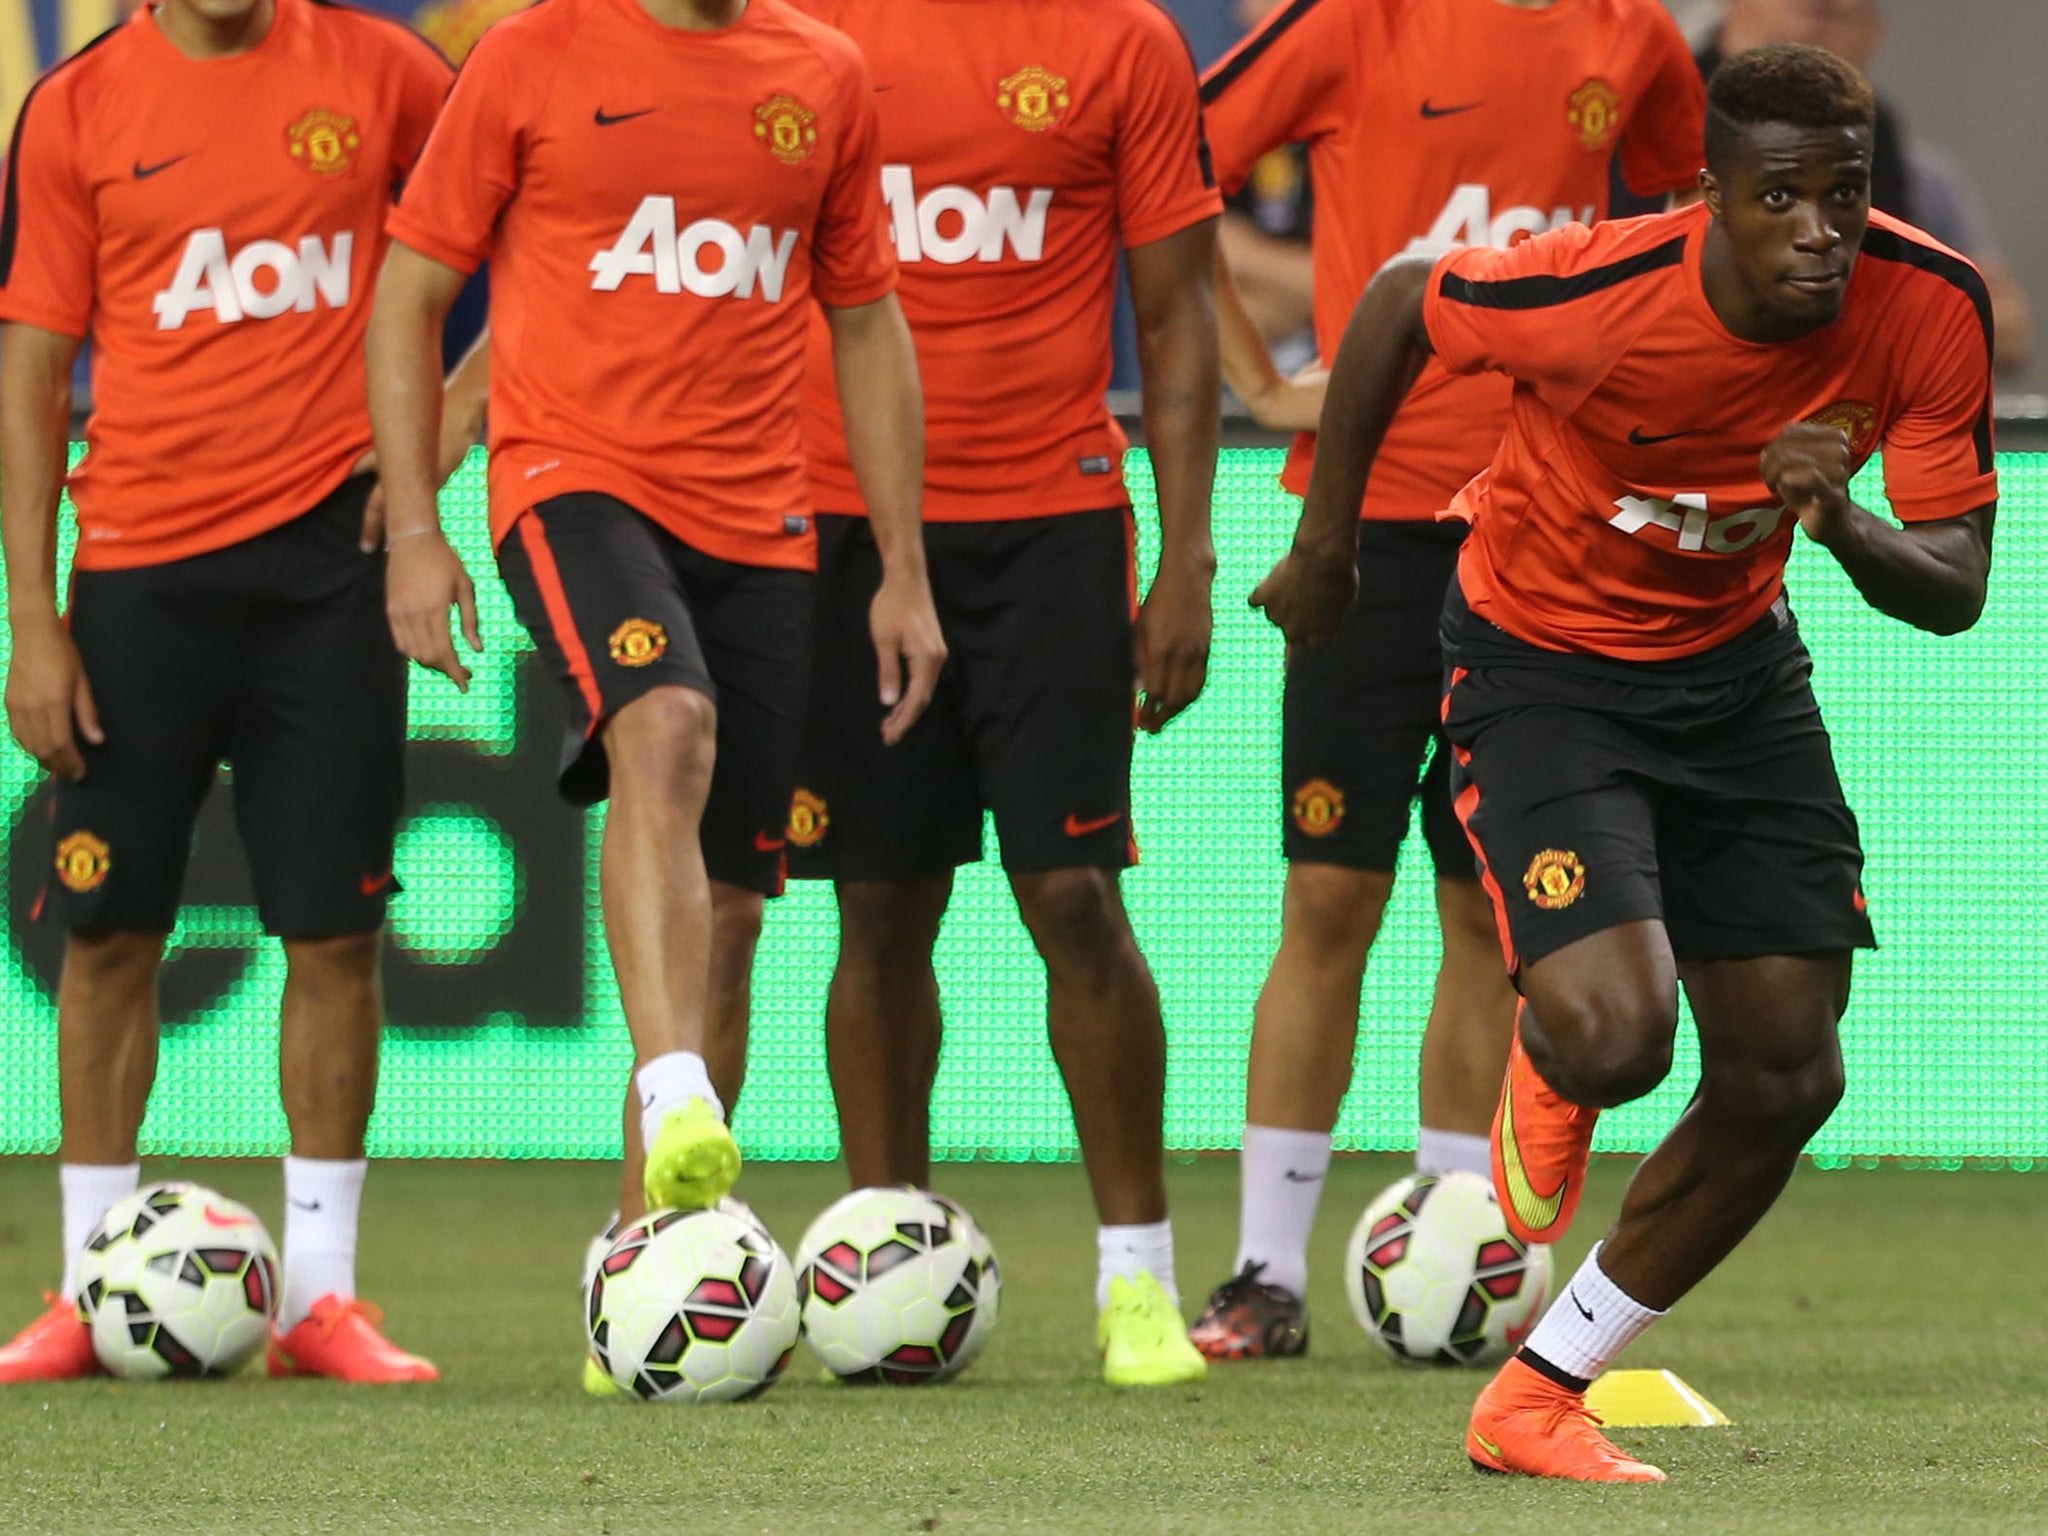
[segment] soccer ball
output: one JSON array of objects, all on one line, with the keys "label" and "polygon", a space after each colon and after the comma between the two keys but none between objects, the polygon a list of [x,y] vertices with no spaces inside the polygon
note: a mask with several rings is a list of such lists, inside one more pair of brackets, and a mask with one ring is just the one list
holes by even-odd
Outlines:
[{"label": "soccer ball", "polygon": [[1000,1310],[1001,1276],[992,1243],[957,1203],[931,1192],[905,1186],[856,1190],[828,1207],[809,1227],[798,1246],[797,1265],[805,1338],[831,1372],[848,1381],[913,1385],[945,1381],[963,1372],[984,1351]]},{"label": "soccer ball", "polygon": [[1368,1206],[1352,1233],[1347,1250],[1346,1287],[1353,1313],[1364,1328],[1395,1359],[1405,1363],[1478,1365],[1497,1360],[1518,1344],[1538,1317],[1553,1280],[1550,1248],[1526,1245],[1509,1232],[1489,1180],[1468,1171],[1406,1177],[1386,1189]]},{"label": "soccer ball", "polygon": [[[584,1255],[581,1274],[581,1290],[586,1296],[599,1265],[620,1234],[622,1223],[619,1211],[613,1210],[600,1231],[589,1240]],[[750,1206],[734,1197],[726,1196],[717,1202],[714,1209],[736,1217],[755,1228],[765,1237],[769,1237],[767,1225]]]},{"label": "soccer ball", "polygon": [[276,1312],[278,1259],[271,1238],[253,1211],[209,1188],[183,1181],[152,1184],[110,1208],[90,1237],[77,1263],[78,1303],[100,1363],[114,1376],[134,1380],[230,1373],[261,1348]]},{"label": "soccer ball", "polygon": [[589,1344],[598,1363],[621,1389],[649,1402],[738,1402],[762,1392],[779,1378],[794,1351],[801,1325],[792,1268],[786,1255],[757,1221],[722,1208],[689,1212],[656,1211],[624,1226],[598,1262],[586,1285],[585,1312]]}]

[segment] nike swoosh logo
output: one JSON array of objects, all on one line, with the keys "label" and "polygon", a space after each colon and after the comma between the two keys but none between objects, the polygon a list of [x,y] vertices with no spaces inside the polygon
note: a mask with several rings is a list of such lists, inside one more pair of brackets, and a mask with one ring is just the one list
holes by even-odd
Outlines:
[{"label": "nike swoosh logo", "polygon": [[391,885],[393,878],[392,872],[388,870],[379,875],[365,875],[359,878],[359,888],[362,895],[368,897],[376,895]]},{"label": "nike swoosh logo", "polygon": [[1306,1175],[1292,1169],[1284,1170],[1283,1179],[1288,1182],[1304,1184],[1316,1183],[1321,1181],[1322,1175]]},{"label": "nike swoosh logo", "polygon": [[1575,1290],[1569,1287],[1567,1293],[1577,1311],[1590,1323],[1595,1322],[1595,1315],[1590,1309],[1586,1308],[1576,1295]]},{"label": "nike swoosh logo", "polygon": [[605,127],[614,125],[653,113],[659,108],[651,108],[617,114],[608,114],[600,107],[595,110],[594,121],[597,126]]},{"label": "nike swoosh logo", "polygon": [[1065,817],[1064,826],[1065,834],[1071,838],[1079,838],[1110,827],[1122,819],[1123,812],[1116,812],[1104,817],[1082,821],[1072,812]]},{"label": "nike swoosh logo", "polygon": [[210,1225],[220,1228],[235,1229],[246,1225],[241,1217],[219,1211],[210,1205],[202,1205],[201,1210],[202,1218]]},{"label": "nike swoosh logo", "polygon": [[1426,99],[1421,105],[1421,116],[1427,120],[1434,120],[1471,111],[1481,106],[1484,102],[1477,102],[1441,107],[1436,107]]},{"label": "nike swoosh logo", "polygon": [[1627,440],[1631,445],[1640,447],[1658,444],[1691,435],[1697,435],[1705,429],[1687,429],[1672,433],[1657,435],[1645,435],[1639,427],[1631,430]]},{"label": "nike swoosh logo", "polygon": [[1473,1439],[1491,1456],[1498,1460],[1503,1459],[1502,1452],[1498,1445],[1474,1430]]},{"label": "nike swoosh logo", "polygon": [[288,1202],[293,1208],[314,1212],[322,1210],[322,1203],[318,1200],[307,1202],[292,1200]]},{"label": "nike swoosh logo", "polygon": [[786,846],[786,837],[770,838],[766,832],[757,832],[754,836],[753,842],[756,850],[764,853],[780,851]]},{"label": "nike swoosh logo", "polygon": [[153,165],[145,166],[138,160],[133,164],[133,177],[138,180],[147,179],[189,158],[192,152],[188,152]]},{"label": "nike swoosh logo", "polygon": [[1502,1108],[1501,1148],[1508,1198],[1518,1218],[1531,1230],[1541,1230],[1555,1222],[1561,1210],[1565,1194],[1564,1182],[1549,1196],[1538,1195],[1529,1180],[1520,1154],[1513,1121],[1513,1096],[1511,1091],[1505,1098]]}]

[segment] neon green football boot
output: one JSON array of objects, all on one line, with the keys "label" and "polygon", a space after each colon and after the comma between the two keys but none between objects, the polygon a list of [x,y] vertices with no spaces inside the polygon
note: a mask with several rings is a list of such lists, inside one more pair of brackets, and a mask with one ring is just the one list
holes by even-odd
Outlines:
[{"label": "neon green football boot", "polygon": [[602,1398],[624,1396],[623,1389],[618,1386],[594,1356],[586,1355],[583,1363],[582,1374],[583,1391],[592,1396]]},{"label": "neon green football boot", "polygon": [[1208,1362],[1189,1340],[1187,1328],[1174,1300],[1154,1276],[1143,1272],[1134,1279],[1118,1276],[1111,1280],[1109,1302],[1098,1318],[1097,1339],[1102,1358],[1104,1380],[1113,1387],[1158,1386],[1200,1381],[1206,1378]]},{"label": "neon green football boot", "polygon": [[740,1172],[741,1154],[728,1126],[702,1098],[690,1098],[681,1109],[668,1111],[652,1144],[646,1150],[643,1178],[644,1193],[649,1210],[694,1210],[712,1207],[731,1190]]}]

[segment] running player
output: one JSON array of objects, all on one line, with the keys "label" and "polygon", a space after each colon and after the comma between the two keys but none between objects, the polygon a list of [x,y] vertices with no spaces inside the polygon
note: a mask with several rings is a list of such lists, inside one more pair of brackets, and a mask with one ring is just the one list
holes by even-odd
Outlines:
[{"label": "running player", "polygon": [[[1255,595],[1296,644],[1326,640],[1355,590],[1346,525],[1419,352],[1460,373],[1490,368],[1515,380],[1509,435],[1452,510],[1475,521],[1445,607],[1446,718],[1459,812],[1478,855],[1523,1003],[1494,1131],[1495,1178],[1512,1228],[1532,1242],[1561,1235],[1577,1204],[1598,1109],[1649,1093],[1669,1071],[1682,980],[1701,1036],[1701,1086],[1676,1128],[1636,1172],[1617,1222],[1474,1408],[1466,1449],[1481,1469],[1604,1481],[1662,1480],[1599,1434],[1581,1394],[1626,1345],[1712,1271],[1771,1205],[1844,1088],[1838,1037],[1855,948],[1871,946],[1856,822],[1843,798],[1781,578],[1798,529],[1839,563],[1871,606],[1920,629],[1950,635],[1973,625],[1985,599],[1996,497],[1990,410],[1991,319],[1986,287],[1970,264],[1910,226],[1869,211],[1873,95],[1851,66],[1819,49],[1784,44],[1737,55],[1711,81],[1704,208],[1536,238],[1513,250],[1397,262],[1372,282],[1341,344],[1324,417],[1324,445],[1293,549]],[[1852,504],[1848,481],[1880,446],[1894,525]]]},{"label": "running player", "polygon": [[[828,1055],[853,1184],[927,1182],[929,1101],[942,1033],[932,951],[958,866],[981,857],[984,809],[993,811],[1012,892],[1048,972],[1049,1033],[1072,1103],[1099,1217],[1098,1338],[1112,1385],[1166,1384],[1204,1373],[1178,1309],[1161,1153],[1165,1044],[1157,992],[1124,913],[1118,875],[1136,855],[1129,815],[1134,676],[1143,727],[1156,732],[1198,695],[1206,672],[1214,559],[1208,526],[1219,391],[1210,286],[1219,198],[1207,173],[1194,68],[1172,21],[1148,0],[803,0],[858,41],[876,71],[889,215],[932,417],[925,537],[951,656],[927,720],[891,749],[863,677],[875,665],[863,622],[883,529],[851,471],[823,336],[814,329],[807,423],[822,549],[816,672],[805,766],[790,828],[795,872],[835,879],[842,941],[828,1006]],[[1143,369],[1145,430],[1157,478],[1162,550],[1156,579],[1134,615],[1133,518],[1121,471],[1126,442],[1104,403],[1118,247],[1126,252]]]},{"label": "running player", "polygon": [[[5,697],[13,736],[55,776],[53,871],[36,912],[69,930],[58,996],[65,1282],[46,1314],[0,1353],[0,1380],[53,1379],[98,1370],[71,1296],[73,1258],[106,1209],[137,1188],[136,1140],[157,1064],[157,973],[178,906],[195,818],[222,759],[233,765],[236,814],[265,930],[284,939],[281,1084],[290,1129],[281,1305],[269,1370],[368,1381],[433,1380],[433,1366],[390,1345],[355,1292],[356,1227],[382,1020],[379,953],[402,790],[405,672],[385,628],[361,352],[387,207],[425,139],[452,74],[434,49],[395,21],[308,0],[161,0],[57,66],[34,89],[16,125],[0,222],[0,493],[12,651]],[[60,615],[54,575],[75,355],[89,332],[95,341],[95,398],[86,456],[69,480],[80,531],[68,612]]]},{"label": "running player", "polygon": [[[1487,1169],[1486,1134],[1512,1027],[1513,991],[1499,966],[1490,910],[1451,807],[1438,711],[1442,664],[1436,626],[1465,525],[1436,518],[1492,454],[1506,425],[1510,387],[1503,377],[1460,377],[1429,364],[1401,410],[1364,493],[1355,551],[1363,595],[1330,645],[1289,656],[1283,708],[1283,848],[1288,861],[1281,942],[1255,1010],[1241,1166],[1241,1228],[1235,1275],[1213,1295],[1192,1336],[1213,1359],[1299,1354],[1307,1348],[1307,1247],[1356,1050],[1361,984],[1418,794],[1444,948],[1422,1050],[1418,1170]],[[1370,275],[1402,251],[1510,245],[1548,227],[1604,216],[1611,159],[1638,191],[1661,196],[1697,186],[1705,94],[1676,26],[1658,0],[1439,0],[1292,0],[1208,74],[1203,91],[1219,180],[1231,190],[1274,145],[1307,141],[1317,210],[1314,245],[1317,338],[1327,359]],[[1282,380],[1224,283],[1219,296],[1226,377],[1268,425],[1312,428],[1321,388]],[[1316,440],[1305,433],[1294,442],[1281,483],[1298,495],[1307,488]]]},{"label": "running player", "polygon": [[896,739],[924,708],[944,653],[919,545],[920,405],[913,349],[896,300],[881,194],[872,86],[850,42],[775,0],[556,0],[498,23],[472,52],[391,229],[395,238],[371,330],[370,396],[390,504],[391,626],[404,653],[463,682],[447,616],[455,603],[476,646],[470,580],[440,532],[433,489],[434,371],[443,319],[466,274],[491,259],[490,507],[499,564],[522,622],[563,684],[571,710],[559,789],[576,806],[610,798],[600,876],[607,937],[638,1065],[627,1112],[623,1210],[711,1205],[734,1183],[740,1156],[724,1120],[742,1085],[752,962],[764,897],[779,891],[809,666],[814,540],[797,409],[810,298],[825,305],[863,493],[874,511],[882,571],[868,593],[877,665],[861,682]]}]

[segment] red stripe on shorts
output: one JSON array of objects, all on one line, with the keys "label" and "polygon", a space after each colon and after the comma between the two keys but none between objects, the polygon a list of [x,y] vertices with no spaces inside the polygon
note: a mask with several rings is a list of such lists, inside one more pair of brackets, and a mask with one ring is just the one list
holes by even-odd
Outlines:
[{"label": "red stripe on shorts", "polygon": [[[1469,776],[1470,753],[1453,745],[1454,756],[1460,768],[1467,770],[1467,784],[1454,800],[1454,811],[1473,849],[1480,879],[1492,905],[1507,970],[1512,979],[1519,971],[1519,959],[1513,945],[1504,895],[1491,869],[1479,840],[1472,830],[1472,820],[1481,799],[1477,781]],[[1442,700],[1441,717],[1447,727],[1453,691],[1468,673],[1466,668],[1453,668]]]},{"label": "red stripe on shorts", "polygon": [[517,529],[530,562],[552,632],[581,695],[589,718],[585,727],[585,737],[594,734],[604,717],[601,693],[586,649],[577,628],[568,596],[538,513],[530,512],[518,519]]}]

